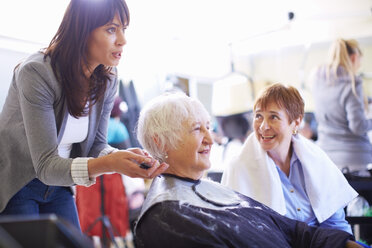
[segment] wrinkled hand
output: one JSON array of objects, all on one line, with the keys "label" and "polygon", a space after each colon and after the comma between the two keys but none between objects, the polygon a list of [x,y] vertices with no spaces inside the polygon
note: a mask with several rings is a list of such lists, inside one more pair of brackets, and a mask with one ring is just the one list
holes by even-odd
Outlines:
[{"label": "wrinkled hand", "polygon": [[[124,174],[130,177],[138,177],[146,179],[151,179],[164,172],[169,166],[168,164],[164,163],[160,163],[149,155],[148,153],[138,148],[130,148],[132,149],[122,150],[111,154],[108,156],[112,156],[113,161],[114,171],[118,173]],[[151,167],[148,169],[144,169],[139,166],[141,163],[145,163]]]}]

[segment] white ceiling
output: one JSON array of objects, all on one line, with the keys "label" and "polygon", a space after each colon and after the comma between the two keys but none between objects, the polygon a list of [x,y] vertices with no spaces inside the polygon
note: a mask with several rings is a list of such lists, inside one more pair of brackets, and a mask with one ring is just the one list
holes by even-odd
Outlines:
[{"label": "white ceiling", "polygon": [[[296,15],[291,24],[293,28],[305,28],[307,32],[314,32],[318,29],[327,29],[332,32],[343,27],[340,33],[345,35],[352,34],[364,36],[372,34],[372,27],[367,28],[363,25],[372,21],[372,0],[261,0],[257,1],[247,0],[127,0],[132,17],[131,32],[133,36],[150,37],[153,42],[172,40],[182,40],[194,42],[208,43],[212,41],[218,43],[234,42],[282,28],[288,23],[288,12],[292,12]],[[3,2],[0,11],[0,35],[3,35],[36,42],[47,43],[53,35],[57,28],[69,0],[13,0]]]},{"label": "white ceiling", "polygon": [[[330,41],[338,37],[353,38],[372,37],[372,0],[261,0],[257,1],[249,0],[141,0],[127,0],[131,13],[132,22],[128,32],[128,47],[138,47],[132,57],[141,58],[141,53],[147,54],[151,53],[155,55],[153,61],[148,61],[154,70],[158,70],[162,63],[173,70],[182,73],[182,71],[191,72],[203,76],[215,75],[219,72],[219,76],[226,74],[230,69],[229,60],[231,51],[228,44],[232,44],[234,55],[241,55],[258,52],[270,49],[304,44],[308,45],[320,42]],[[293,20],[289,21],[288,12],[293,12],[295,16]]]},{"label": "white ceiling", "polygon": [[[293,12],[295,16],[291,23],[292,28],[300,29],[305,28],[307,32],[314,32],[318,29],[324,30],[325,28],[334,33],[335,29],[342,35],[353,34],[360,35],[354,30],[358,24],[363,26],[363,30],[358,29],[361,35],[372,35],[371,25],[368,30],[362,25],[366,22],[371,23],[372,17],[372,0],[366,0],[261,0],[257,1],[249,0],[165,0],[150,1],[127,0],[132,13],[133,25],[138,25],[135,32],[144,32],[140,35],[147,35],[153,38],[183,40],[202,42],[221,42],[225,43],[248,39],[253,36],[280,29],[289,23],[288,12]],[[340,26],[344,27],[341,33]]]},{"label": "white ceiling", "polygon": [[0,11],[0,35],[17,39],[39,43],[48,44],[55,33],[62,18],[65,9],[69,1],[67,0],[12,0],[10,1],[2,0]]},{"label": "white ceiling", "polygon": [[[126,58],[129,70],[139,66],[148,66],[158,71],[163,65],[176,70],[181,67],[187,70],[197,70],[199,66],[213,62],[209,69],[223,71],[229,70],[228,60],[229,56],[229,49],[228,44],[232,43],[236,53],[250,53],[278,47],[326,41],[336,37],[355,38],[372,37],[372,0],[229,0],[127,0],[131,15],[131,23],[127,33],[128,44]],[[21,45],[17,43],[14,39],[24,40],[35,46],[47,45],[57,29],[69,0],[17,0],[7,1],[3,0],[0,10],[0,47],[11,46],[15,49],[21,49]],[[291,22],[288,18],[288,12],[292,12],[296,15]],[[207,76],[212,72],[204,72]],[[199,63],[194,63],[196,57]],[[213,61],[209,57],[214,57]]]}]

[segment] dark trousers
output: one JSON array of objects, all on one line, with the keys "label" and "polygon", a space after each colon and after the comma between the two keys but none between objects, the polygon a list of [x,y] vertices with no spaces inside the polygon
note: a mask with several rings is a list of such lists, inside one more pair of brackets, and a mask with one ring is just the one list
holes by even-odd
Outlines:
[{"label": "dark trousers", "polygon": [[11,198],[3,212],[0,213],[0,215],[28,215],[51,214],[55,214],[59,217],[68,221],[80,229],[80,226],[75,202],[70,187],[52,186],[46,185],[37,179],[34,179]]}]

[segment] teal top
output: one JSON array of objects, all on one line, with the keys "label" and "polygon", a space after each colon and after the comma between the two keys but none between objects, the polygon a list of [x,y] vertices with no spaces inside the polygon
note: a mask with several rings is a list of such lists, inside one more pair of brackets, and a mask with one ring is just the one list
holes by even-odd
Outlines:
[{"label": "teal top", "polygon": [[110,144],[116,144],[121,143],[129,139],[129,135],[128,131],[126,127],[123,123],[118,120],[117,120],[114,118],[110,118],[109,120],[108,127],[107,142]]}]

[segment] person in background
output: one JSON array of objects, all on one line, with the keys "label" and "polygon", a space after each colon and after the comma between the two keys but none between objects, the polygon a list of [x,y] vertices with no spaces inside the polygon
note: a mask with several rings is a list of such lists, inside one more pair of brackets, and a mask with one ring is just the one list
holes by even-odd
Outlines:
[{"label": "person in background", "polygon": [[254,105],[253,124],[254,133],[249,136],[238,156],[229,163],[223,174],[221,183],[270,207],[279,213],[293,219],[303,221],[312,226],[338,229],[352,233],[351,228],[345,218],[344,207],[359,194],[350,186],[341,172],[323,151],[311,141],[297,133],[304,114],[304,102],[297,89],[291,86],[287,87],[281,84],[273,84],[265,89],[257,98]]},{"label": "person in background", "polygon": [[336,39],[330,48],[328,60],[326,64],[317,68],[311,79],[312,85],[312,92],[315,109],[315,116],[318,123],[318,138],[317,143],[340,169],[347,167],[350,172],[355,171],[366,171],[366,165],[372,162],[372,146],[366,132],[372,130],[372,119],[367,119],[365,112],[366,106],[364,99],[362,80],[356,74],[361,64],[362,53],[357,40],[352,40]]},{"label": "person in background", "polygon": [[113,109],[112,109],[109,121],[108,128],[107,142],[113,147],[120,149],[126,149],[130,147],[130,143],[129,134],[127,129],[125,125],[121,122],[120,118],[122,113],[120,106],[125,103],[118,95],[115,99]]},{"label": "person in background", "polygon": [[[122,175],[117,173],[105,174],[98,177],[95,184],[89,187],[80,186],[76,186],[76,203],[78,211],[79,219],[82,231],[89,236],[100,236],[100,241],[102,246],[109,246],[109,242],[116,242],[114,237],[125,238],[129,231],[129,219],[128,198],[126,194],[126,188],[123,181]],[[118,95],[114,101],[114,105],[111,111],[108,127],[107,137],[107,141],[110,146],[120,149],[129,148],[129,137],[128,132],[124,124],[120,120],[121,112],[120,105],[123,101]],[[107,237],[107,230],[111,230],[113,237]],[[106,226],[106,230],[102,230],[102,226]]]},{"label": "person in background", "polygon": [[[127,6],[124,0],[103,0],[97,1],[71,0],[56,34],[46,49],[30,56],[15,68],[13,78],[4,107],[0,115],[0,183],[0,207],[1,215],[36,215],[44,213],[53,213],[69,221],[79,228],[79,221],[73,196],[69,186],[77,184],[87,186],[94,184],[97,176],[106,173],[116,172],[133,177],[153,178],[167,168],[167,164],[161,164],[138,148],[118,151],[108,145],[106,139],[108,121],[118,86],[116,67],[122,56],[123,48],[126,43],[125,32],[130,20]],[[147,170],[140,168],[139,164],[145,162],[151,167]]]},{"label": "person in background", "polygon": [[164,94],[150,101],[141,111],[138,123],[137,137],[143,147],[155,158],[161,161],[165,161],[169,166],[165,173],[153,179],[138,221],[135,230],[137,248],[148,247],[154,248],[161,247],[258,247],[311,247],[315,248],[326,247],[362,247],[352,241],[353,237],[350,233],[334,229],[311,227],[302,222],[290,219],[279,214],[262,204],[215,182],[201,178],[210,165],[209,157],[213,142],[210,132],[210,117],[204,106],[200,102],[181,93],[175,94]]},{"label": "person in background", "polygon": [[[129,216],[124,218],[111,218],[115,222],[122,222],[129,223],[130,230],[133,231],[135,221],[137,220],[140,210],[144,201],[146,188],[144,179],[140,178],[132,178],[125,175],[121,175],[121,181],[125,190],[124,195],[126,195],[127,201],[125,209],[115,210],[112,211],[118,211],[120,212],[129,210]],[[130,147],[130,137],[127,129],[125,125],[121,121],[121,115],[127,113],[121,107],[124,102],[119,95],[115,99],[114,106],[111,112],[111,116],[109,121],[108,132],[108,143],[112,146],[118,148],[126,148]],[[112,201],[116,201],[121,198],[123,198],[121,194]],[[107,179],[107,181],[111,181],[112,178],[107,178],[112,175],[104,175]],[[118,225],[127,225],[122,223],[118,223]],[[121,185],[118,186],[121,188]],[[118,179],[115,180],[119,181]]]},{"label": "person in background", "polygon": [[[119,242],[119,238],[125,238],[126,242],[129,242],[130,234],[133,225],[131,220],[139,216],[132,211],[139,211],[144,199],[145,184],[143,178],[133,178],[116,173],[111,174],[106,174],[98,177],[95,184],[89,187],[79,186],[76,187],[76,202],[82,231],[89,236],[93,237],[96,236],[100,238],[101,245],[105,246],[109,246],[113,239]],[[109,145],[116,148],[128,148],[130,143],[128,132],[124,124],[120,121],[120,117],[123,113],[119,106],[123,101],[118,95],[115,99],[108,127],[108,131],[107,140]],[[106,230],[102,231],[102,222],[105,221],[102,217],[106,217],[110,222],[105,222],[107,231],[112,229],[113,237],[103,237],[104,233],[107,236]]]},{"label": "person in background", "polygon": [[[208,170],[207,175],[208,177],[217,182],[221,182],[221,177],[226,165],[231,158],[235,157],[240,150],[251,129],[248,118],[249,113],[240,113],[224,116],[216,116],[215,119],[217,120],[218,124],[216,132],[213,129],[212,135],[215,145],[212,151],[211,156],[211,161],[212,167]],[[220,143],[216,140],[216,136],[222,138]]]}]

